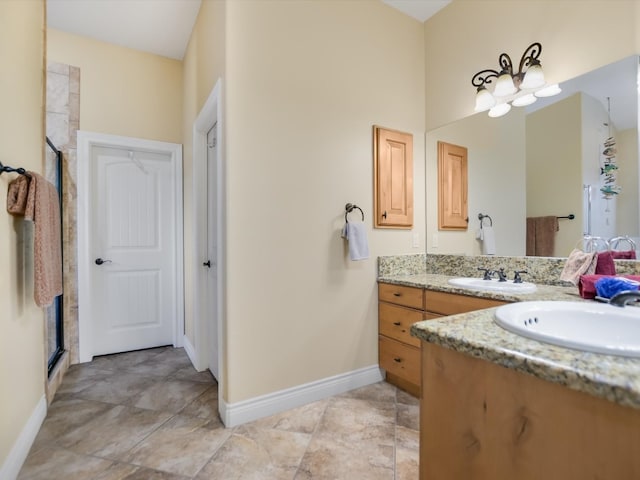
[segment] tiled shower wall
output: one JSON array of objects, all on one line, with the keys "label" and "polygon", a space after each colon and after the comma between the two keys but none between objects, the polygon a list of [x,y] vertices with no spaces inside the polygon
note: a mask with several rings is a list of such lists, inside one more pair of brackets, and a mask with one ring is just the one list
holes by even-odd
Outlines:
[{"label": "tiled shower wall", "polygon": [[[64,346],[68,356],[67,361],[72,364],[78,363],[78,319],[77,278],[77,226],[76,215],[77,193],[76,189],[77,155],[77,132],[79,128],[80,106],[80,68],[57,63],[48,63],[47,68],[46,111],[46,134],[59,151],[63,151],[62,178],[63,191],[62,206],[62,229],[64,262],[63,269],[64,295],[64,326]],[[55,179],[55,155],[46,145],[46,178]]]}]

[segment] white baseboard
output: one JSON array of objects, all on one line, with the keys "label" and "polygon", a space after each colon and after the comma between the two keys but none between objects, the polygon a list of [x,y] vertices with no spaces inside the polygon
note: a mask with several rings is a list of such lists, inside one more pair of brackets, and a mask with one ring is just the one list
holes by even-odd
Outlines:
[{"label": "white baseboard", "polygon": [[197,371],[198,364],[194,346],[192,345],[190,341],[186,335],[185,336],[184,334],[182,344],[183,342],[183,347],[191,362],[194,367]]},{"label": "white baseboard", "polygon": [[0,469],[0,480],[15,480],[20,471],[43,422],[46,416],[47,410],[47,402],[44,394],[37,404]]},{"label": "white baseboard", "polygon": [[235,403],[227,404],[223,398],[219,398],[219,412],[225,426],[229,428],[300,406],[361,387],[382,381],[383,377],[378,364],[371,366],[276,392]]}]

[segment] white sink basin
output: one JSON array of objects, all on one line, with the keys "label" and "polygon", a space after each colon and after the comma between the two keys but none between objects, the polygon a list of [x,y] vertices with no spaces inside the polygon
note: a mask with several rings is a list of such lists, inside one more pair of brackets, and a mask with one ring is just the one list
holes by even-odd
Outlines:
[{"label": "white sink basin", "polygon": [[640,308],[631,306],[621,307],[598,303],[559,301],[534,301],[515,303],[499,307],[495,313],[495,323],[512,332],[526,337],[564,347],[599,353],[631,357],[640,357]]},{"label": "white sink basin", "polygon": [[475,290],[501,292],[505,293],[509,292],[514,293],[532,293],[536,291],[536,284],[525,282],[519,283],[515,283],[511,280],[500,282],[496,279],[484,280],[480,278],[468,278],[456,278],[448,280],[448,283],[454,286],[468,289]]}]

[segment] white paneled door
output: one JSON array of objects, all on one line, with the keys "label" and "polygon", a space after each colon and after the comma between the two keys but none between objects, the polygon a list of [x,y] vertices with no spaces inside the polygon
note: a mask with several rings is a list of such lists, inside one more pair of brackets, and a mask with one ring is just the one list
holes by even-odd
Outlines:
[{"label": "white paneled door", "polygon": [[181,259],[181,216],[177,210],[181,205],[181,193],[177,189],[175,153],[141,147],[134,145],[92,144],[88,151],[86,249],[84,255],[86,282],[80,289],[86,293],[80,305],[81,327],[85,326],[85,335],[81,335],[81,356],[92,356],[166,345],[176,345],[181,322],[179,257]]}]

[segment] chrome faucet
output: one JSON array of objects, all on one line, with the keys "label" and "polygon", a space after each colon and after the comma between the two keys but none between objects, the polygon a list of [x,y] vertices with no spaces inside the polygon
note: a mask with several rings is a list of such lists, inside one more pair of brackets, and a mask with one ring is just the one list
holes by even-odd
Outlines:
[{"label": "chrome faucet", "polygon": [[485,272],[483,274],[483,280],[491,280],[494,273],[495,273],[493,270],[479,267],[478,266],[477,270]]},{"label": "chrome faucet", "polygon": [[623,291],[616,294],[610,299],[609,303],[614,306],[623,307],[629,303],[633,301],[640,301],[640,291],[636,290],[630,290],[626,291]]},{"label": "chrome faucet", "polygon": [[500,268],[499,270],[495,272],[498,276],[499,280],[499,282],[505,282],[507,281],[507,277],[505,273],[504,268]]}]

